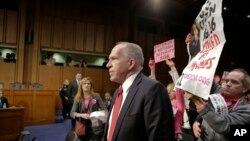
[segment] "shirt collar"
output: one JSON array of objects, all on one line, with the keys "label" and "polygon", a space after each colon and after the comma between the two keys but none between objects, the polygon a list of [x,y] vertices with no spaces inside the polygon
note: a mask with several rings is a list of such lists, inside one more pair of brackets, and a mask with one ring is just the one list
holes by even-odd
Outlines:
[{"label": "shirt collar", "polygon": [[137,72],[127,78],[122,85],[123,90],[124,92],[128,92],[129,89],[136,77],[139,73],[140,71]]}]

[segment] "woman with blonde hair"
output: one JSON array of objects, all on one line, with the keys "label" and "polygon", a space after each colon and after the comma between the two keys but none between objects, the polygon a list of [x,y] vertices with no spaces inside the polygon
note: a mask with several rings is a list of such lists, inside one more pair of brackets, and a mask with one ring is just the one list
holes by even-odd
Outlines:
[{"label": "woman with blonde hair", "polygon": [[76,96],[75,96],[73,105],[71,111],[71,117],[84,124],[84,133],[80,134],[76,133],[81,141],[90,141],[88,140],[97,141],[101,141],[103,134],[103,130],[104,128],[102,123],[101,123],[97,126],[93,126],[92,122],[91,121],[90,113],[101,110],[106,110],[105,104],[100,96],[94,92],[92,80],[90,77],[84,77],[80,82]]}]

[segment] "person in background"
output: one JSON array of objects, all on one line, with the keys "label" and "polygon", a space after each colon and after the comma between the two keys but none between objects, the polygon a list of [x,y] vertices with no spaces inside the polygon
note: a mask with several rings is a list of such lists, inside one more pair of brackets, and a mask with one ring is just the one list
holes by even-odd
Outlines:
[{"label": "person in background", "polygon": [[136,44],[128,42],[120,42],[113,48],[109,56],[109,61],[106,67],[109,69],[110,81],[120,84],[120,88],[115,91],[111,104],[111,112],[109,113],[107,123],[105,127],[104,136],[103,140],[106,141],[175,141],[174,132],[174,121],[172,108],[167,92],[165,88],[159,81],[151,79],[146,76],[141,72],[143,68],[144,58],[142,50],[140,46]]},{"label": "person in background", "polygon": [[64,119],[69,118],[70,116],[70,111],[71,109],[69,101],[69,96],[68,92],[69,80],[66,79],[66,81],[65,79],[62,87],[60,90],[60,94],[59,92],[62,104],[62,114]]},{"label": "person in background", "polygon": [[[78,90],[78,86],[80,85],[80,82],[82,78],[82,74],[80,73],[76,73],[75,78],[75,79],[70,82],[68,89],[69,101],[70,108],[71,110],[74,100],[74,98]],[[75,126],[75,120],[73,119],[71,119],[72,130],[74,130]]]},{"label": "person in background", "polygon": [[200,39],[199,41],[200,35],[200,29],[199,25],[195,22],[194,22],[191,28],[191,30],[189,34],[187,36],[185,40],[185,41],[188,46],[187,50],[189,55],[189,62],[196,56],[199,51],[200,53],[201,48],[200,50]]},{"label": "person in background", "polygon": [[16,57],[15,53],[11,53],[10,56],[10,62],[15,63],[16,63]]},{"label": "person in background", "polygon": [[111,93],[107,91],[105,94],[104,101],[105,104],[108,110],[110,110],[111,102],[112,98]]},{"label": "person in background", "polygon": [[[202,121],[195,121],[193,125],[193,130],[195,135],[198,139],[198,141],[229,141],[228,135],[230,130],[230,126],[235,125],[250,125],[250,117],[249,119],[250,111],[250,103],[248,95],[247,97],[247,92],[250,86],[250,77],[248,73],[243,69],[234,69],[229,72],[221,82],[221,94],[212,94],[209,98],[207,104],[204,105],[203,109],[199,110],[199,114],[202,118]],[[215,100],[220,98],[225,102],[221,102],[218,106],[218,101]],[[219,109],[224,109],[223,112]]]},{"label": "person in background", "polygon": [[0,62],[4,62],[4,57],[2,56],[2,52],[0,50]]},{"label": "person in background", "polygon": [[44,61],[46,65],[50,66],[54,66],[56,61],[53,57],[53,53],[48,53]]},{"label": "person in background", "polygon": [[155,68],[155,63],[154,59],[150,58],[148,65],[150,69],[150,73],[149,78],[156,79]]},{"label": "person in background", "polygon": [[10,53],[6,53],[6,58],[5,56],[4,62],[5,62],[9,63],[11,58],[11,54]]},{"label": "person in background", "polygon": [[95,111],[99,111],[99,109],[104,110],[106,110],[105,104],[104,103],[99,95],[94,93],[93,84],[92,79],[89,77],[84,77],[80,82],[79,88],[75,97],[73,106],[71,110],[71,116],[73,119],[80,120],[84,120],[85,126],[85,135],[81,136],[79,136],[79,139],[82,141],[91,141],[89,140],[96,141],[101,141],[103,134],[103,129],[104,129],[103,125],[93,128],[93,126],[90,119],[90,113]]},{"label": "person in background", "polygon": [[213,81],[218,84],[220,85],[221,78],[220,75],[215,75]]},{"label": "person in background", "polygon": [[83,57],[80,61],[79,67],[82,68],[87,68],[87,63],[85,59]]},{"label": "person in background", "polygon": [[0,90],[0,108],[8,108],[9,107],[8,100],[5,96],[4,98],[3,92],[4,91]]},{"label": "person in background", "polygon": [[71,56],[67,56],[65,63],[64,61],[64,66],[75,66],[76,64],[76,63],[72,58]]}]

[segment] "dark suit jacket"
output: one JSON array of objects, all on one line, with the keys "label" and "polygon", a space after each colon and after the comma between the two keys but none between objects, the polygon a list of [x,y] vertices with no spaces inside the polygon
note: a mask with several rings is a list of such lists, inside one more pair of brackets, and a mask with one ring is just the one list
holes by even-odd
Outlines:
[{"label": "dark suit jacket", "polygon": [[69,98],[73,101],[76,94],[78,90],[78,85],[76,79],[74,80],[72,80],[69,85],[68,88],[68,92]]},{"label": "dark suit jacket", "polygon": [[[141,73],[139,73],[131,86],[128,94],[119,115],[113,137],[113,141],[170,141],[174,140],[174,121],[172,107],[167,93],[165,88],[162,84],[155,80],[149,78]],[[110,112],[109,114],[107,123],[105,127],[104,136],[104,141],[107,141],[107,136],[109,124],[109,120]],[[117,89],[112,100],[111,108],[112,108],[117,95]]]}]

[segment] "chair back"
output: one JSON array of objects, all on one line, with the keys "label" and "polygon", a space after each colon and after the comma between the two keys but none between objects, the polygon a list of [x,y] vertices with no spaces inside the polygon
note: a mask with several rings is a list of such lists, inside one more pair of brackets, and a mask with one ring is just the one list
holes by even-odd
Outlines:
[{"label": "chair back", "polygon": [[39,90],[43,89],[43,85],[39,83],[32,83],[29,87],[30,90]]},{"label": "chair back", "polygon": [[25,85],[19,82],[13,82],[15,83],[10,83],[10,89],[24,89],[25,87]]}]

